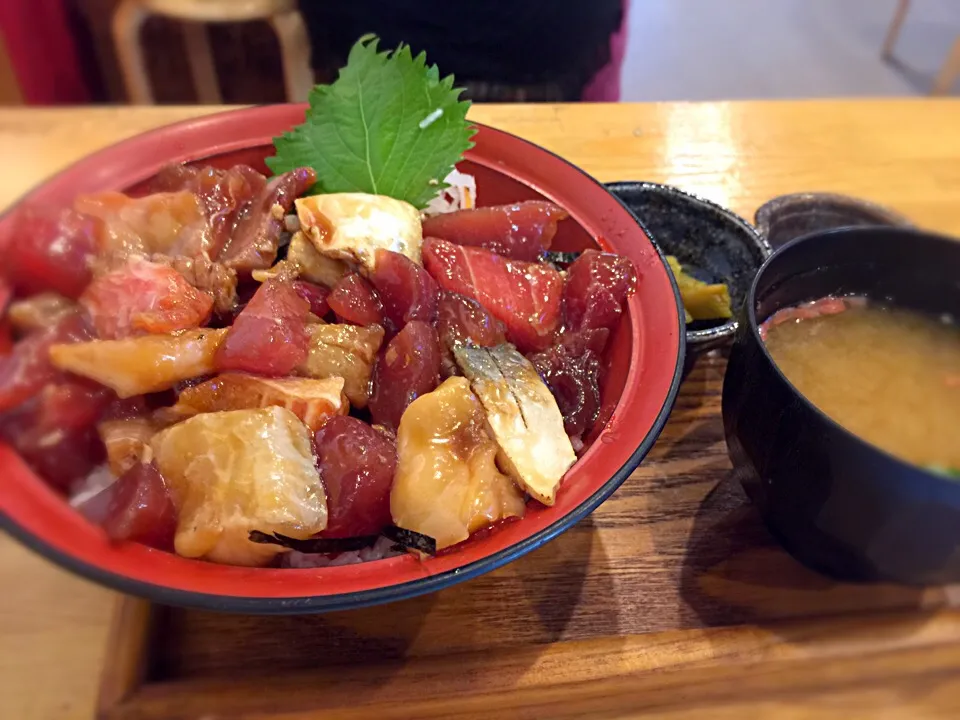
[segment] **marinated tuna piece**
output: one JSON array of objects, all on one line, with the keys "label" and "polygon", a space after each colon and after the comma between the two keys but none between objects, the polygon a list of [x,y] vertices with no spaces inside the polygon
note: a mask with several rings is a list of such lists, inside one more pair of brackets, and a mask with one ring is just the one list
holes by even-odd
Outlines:
[{"label": "marinated tuna piece", "polygon": [[316,195],[296,200],[296,208],[302,230],[318,251],[322,254],[335,259],[359,264],[369,271],[373,271],[376,261],[376,250],[383,249],[402,254],[418,264],[422,261],[420,253],[422,238],[421,223],[418,211],[408,203],[388,197],[361,193],[335,193]]},{"label": "marinated tuna piece", "polygon": [[330,292],[327,288],[305,281],[295,281],[292,286],[300,296],[307,301],[310,307],[310,312],[316,317],[322,319],[329,311],[328,299]]},{"label": "marinated tuna piece", "polygon": [[176,335],[151,335],[120,340],[100,340],[70,344],[56,344],[49,348],[50,359],[56,367],[93,380],[113,389],[121,398],[170,389],[179,382],[214,373],[214,356],[228,329],[199,329],[186,331]]},{"label": "marinated tuna piece", "polygon": [[320,379],[334,377],[344,378],[344,393],[354,407],[362,408],[367,406],[371,390],[371,378],[378,352],[384,337],[384,329],[376,325],[365,327],[341,324],[317,324],[306,327],[310,337],[308,358],[295,369],[298,375]]},{"label": "marinated tuna piece", "polygon": [[91,279],[91,263],[97,250],[96,221],[72,210],[55,213],[39,208],[26,208],[17,212],[8,235],[0,239],[0,246],[3,250],[4,269],[0,273],[5,274],[13,286],[23,295],[51,291],[72,299],[79,297]]},{"label": "marinated tuna piece", "polygon": [[468,539],[471,533],[500,519],[524,515],[524,498],[512,481],[498,470],[496,462],[497,446],[487,432],[483,408],[465,378],[455,377],[446,380],[438,389],[415,400],[404,413],[397,435],[398,466],[390,497],[391,514],[396,525],[435,538],[438,550]]},{"label": "marinated tuna piece", "polygon": [[266,177],[249,166],[238,165],[226,170],[214,168],[210,166],[202,167],[183,165],[171,165],[161,170],[153,181],[153,189],[157,192],[190,191],[198,197],[209,223],[212,236],[208,258],[216,258],[228,242],[241,214],[263,191],[267,182]]},{"label": "marinated tuna piece", "polygon": [[557,223],[569,216],[565,210],[552,203],[544,201],[527,201],[513,204],[464,210],[436,215],[423,221],[423,236],[435,237],[461,245],[480,247],[505,256],[524,261],[536,261],[551,245],[557,230]]},{"label": "marinated tuna piece", "polygon": [[508,339],[524,352],[544,349],[552,344],[559,325],[563,279],[557,271],[546,265],[512,260],[482,249],[455,245],[442,240],[429,238],[424,241],[423,254],[424,266],[443,290],[458,293],[473,299],[506,325]]},{"label": "marinated tuna piece", "polygon": [[293,207],[295,199],[311,188],[316,182],[316,172],[309,168],[300,168],[270,179],[260,193],[239,215],[228,244],[216,259],[244,276],[257,269],[269,268],[276,259],[280,236],[284,228],[283,218]]},{"label": "marinated tuna piece", "polygon": [[150,261],[168,265],[179,273],[196,289],[212,295],[214,311],[222,315],[227,315],[234,310],[237,303],[237,276],[235,271],[218,262],[210,260],[203,256],[191,258],[183,256],[172,257],[161,255],[152,255]]},{"label": "marinated tuna piece", "polygon": [[363,326],[378,325],[384,325],[382,304],[376,292],[370,283],[355,273],[350,273],[342,278],[333,289],[327,299],[330,308],[336,315],[340,322]]},{"label": "marinated tuna piece", "polygon": [[529,361],[510,345],[501,345],[490,349],[462,345],[453,348],[457,362],[486,411],[487,420],[493,435],[501,450],[499,457],[501,467],[527,492],[545,505],[553,505],[562,477],[577,459],[564,427],[563,418],[554,398]]},{"label": "marinated tuna piece", "polygon": [[105,420],[97,425],[97,430],[106,450],[108,464],[113,475],[119,477],[136,465],[150,460],[148,449],[151,439],[162,427],[161,423],[149,417],[124,418],[126,419]]},{"label": "marinated tuna piece", "polygon": [[600,407],[600,379],[602,354],[609,332],[605,327],[565,335],[562,342],[529,358],[554,397],[563,416],[565,430],[571,438],[580,439],[590,430],[597,418]]},{"label": "marinated tuna piece", "polygon": [[24,334],[48,328],[56,324],[61,318],[78,310],[76,302],[54,292],[46,292],[11,302],[7,310],[7,316],[13,329],[19,333]]},{"label": "marinated tuna piece", "polygon": [[233,323],[217,353],[216,366],[219,371],[239,371],[271,376],[288,375],[307,358],[309,344],[306,322],[310,307],[290,283],[279,280],[269,280],[260,286]]},{"label": "marinated tuna piece", "polygon": [[348,416],[331,418],[316,434],[315,441],[319,470],[327,494],[328,524],[321,536],[330,538],[375,535],[391,522],[390,505],[390,493],[397,464],[396,451],[393,438],[372,428],[361,420]]},{"label": "marinated tuna piece", "polygon": [[0,275],[0,317],[2,317],[7,311],[13,296],[13,290],[9,283],[7,283]]},{"label": "marinated tuna piece", "polygon": [[331,417],[348,413],[349,405],[343,393],[344,381],[342,377],[333,377],[320,380],[304,378],[283,378],[271,379],[236,373],[225,373],[205,382],[184,389],[179,395],[178,402],[170,409],[173,414],[186,417],[202,413],[232,410],[261,408],[271,406],[284,407],[298,417],[311,431],[316,431]]},{"label": "marinated tuna piece", "polygon": [[370,280],[382,302],[385,318],[397,331],[408,322],[416,320],[432,324],[436,319],[439,288],[431,276],[420,266],[401,254],[382,249],[376,251],[376,265],[370,276]]},{"label": "marinated tuna piece", "polygon": [[287,262],[296,267],[300,278],[329,288],[334,287],[341,278],[349,272],[349,267],[345,262],[331,258],[321,254],[306,237],[303,232],[299,231],[292,235],[287,251]]},{"label": "marinated tuna piece", "polygon": [[210,413],[198,415],[157,434],[151,444],[156,464],[170,491],[178,516],[174,545],[178,555],[228,564],[256,566],[267,564],[283,547],[249,542],[249,532],[255,530],[305,539],[323,530],[327,523],[325,492],[315,465],[312,436],[300,420],[285,408],[271,407],[263,409]]},{"label": "marinated tuna piece", "polygon": [[0,358],[6,357],[12,354],[14,344],[11,326],[9,320],[5,318],[0,321]]},{"label": "marinated tuna piece", "polygon": [[145,334],[160,334],[195,328],[205,324],[209,319],[213,306],[213,296],[195,289],[179,272],[168,266],[151,262],[133,255],[122,267],[95,278],[80,297],[80,303],[90,314],[99,337],[103,339],[117,339]]},{"label": "marinated tuna piece", "polygon": [[0,416],[0,437],[7,442],[52,486],[65,491],[75,482],[85,477],[103,458],[103,449],[97,437],[95,425],[112,401],[113,395],[106,388],[77,379],[71,380],[60,379],[57,383],[46,383],[37,394],[11,412]]},{"label": "marinated tuna piece", "polygon": [[587,250],[569,267],[563,293],[563,312],[566,332],[599,328],[614,329],[622,313],[625,300],[636,290],[637,274],[633,263],[627,258],[619,255],[591,250]]},{"label": "marinated tuna piece", "polygon": [[451,349],[456,344],[465,342],[484,347],[492,347],[506,342],[506,326],[499,320],[491,315],[475,300],[453,292],[441,291],[438,308],[438,320],[437,327],[439,335],[442,355],[441,374],[444,378],[459,374]]},{"label": "marinated tuna piece", "polygon": [[388,344],[378,359],[373,380],[373,391],[369,405],[374,422],[393,431],[398,427],[405,409],[418,397],[435,389],[439,382],[441,357],[437,332],[430,324],[415,320],[406,324],[400,332]]},{"label": "marinated tuna piece", "polygon": [[177,523],[176,512],[163,478],[154,465],[135,463],[112,484],[79,506],[78,510],[91,521],[101,526],[111,540],[138,542],[161,550],[172,551],[174,544],[174,536]]},{"label": "marinated tuna piece", "polygon": [[198,197],[191,192],[156,193],[139,198],[132,198],[122,193],[109,191],[77,197],[73,207],[79,212],[98,220],[98,246],[101,253],[123,257],[132,254],[148,256],[155,253],[170,255],[210,256],[213,241],[209,226]]},{"label": "marinated tuna piece", "polygon": [[39,392],[45,385],[57,381],[63,374],[50,362],[49,351],[53,345],[82,342],[92,339],[95,335],[86,317],[79,313],[70,313],[61,317],[50,327],[31,334],[17,343],[9,354],[0,358],[0,412],[14,408]]}]

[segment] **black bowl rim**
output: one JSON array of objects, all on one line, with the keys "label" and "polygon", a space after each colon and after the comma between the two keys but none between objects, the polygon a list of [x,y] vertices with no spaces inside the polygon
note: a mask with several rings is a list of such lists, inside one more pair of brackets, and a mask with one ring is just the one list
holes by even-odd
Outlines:
[{"label": "black bowl rim", "polygon": [[882,448],[867,441],[844,427],[809,400],[783,373],[768,351],[765,343],[760,335],[756,312],[756,293],[763,275],[778,257],[798,245],[810,242],[826,241],[835,235],[872,235],[877,233],[908,236],[915,242],[927,242],[948,243],[960,252],[960,241],[945,235],[908,227],[882,225],[833,228],[828,230],[818,231],[795,238],[777,249],[763,264],[752,283],[745,301],[748,311],[749,330],[764,356],[774,370],[802,403],[830,428],[848,440],[858,444],[904,471],[913,471],[943,487],[956,489],[960,493],[960,482],[901,459]]},{"label": "black bowl rim", "polygon": [[[804,202],[827,201],[838,207],[851,208],[872,213],[878,218],[877,226],[884,226],[904,228],[915,228],[914,223],[897,211],[875,202],[857,197],[831,192],[806,191],[780,195],[768,200],[754,212],[754,225],[765,238],[769,234],[770,216],[783,205]],[[840,227],[868,227],[869,225],[843,226],[829,229],[840,229]]]},{"label": "black bowl rim", "polygon": [[[743,217],[728,208],[697,194],[672,185],[647,181],[615,181],[606,183],[606,187],[625,204],[616,192],[629,188],[637,188],[680,197],[719,214],[736,225],[751,241],[753,247],[761,253],[761,261],[757,268],[756,273],[762,267],[773,251],[765,237],[759,230]],[[727,323],[701,330],[685,330],[686,341],[694,350],[702,351],[719,345],[733,337],[737,328],[737,312]],[[662,254],[662,250],[639,216],[631,210],[643,230]]]},{"label": "black bowl rim", "polygon": [[[672,287],[678,316],[678,351],[670,387],[652,427],[625,463],[592,495],[573,510],[549,526],[516,544],[459,568],[398,585],[337,595],[294,598],[271,598],[228,596],[181,590],[130,579],[79,560],[50,545],[21,526],[5,512],[0,511],[0,528],[27,547],[73,573],[118,591],[146,598],[161,604],[221,612],[269,615],[311,614],[360,608],[408,599],[437,591],[494,570],[540,547],[577,523],[592,512],[618,488],[640,464],[660,435],[675,404],[682,378],[686,349],[683,306],[678,287],[661,250],[641,225],[666,271]],[[605,189],[604,184],[573,163],[545,148],[512,133],[474,122],[473,125],[516,138],[567,164],[590,181]],[[1,216],[10,213],[38,187],[96,154],[99,150],[80,159],[46,179],[19,198]],[[145,131],[117,143],[133,142],[162,128],[169,128],[196,122],[196,117]],[[205,120],[231,114],[255,111],[265,106],[229,110],[204,116]],[[636,220],[630,210],[614,193],[609,194]]]}]

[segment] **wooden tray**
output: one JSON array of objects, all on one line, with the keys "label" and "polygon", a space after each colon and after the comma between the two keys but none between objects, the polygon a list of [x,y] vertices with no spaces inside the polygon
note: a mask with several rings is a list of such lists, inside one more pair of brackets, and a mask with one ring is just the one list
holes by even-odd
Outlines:
[{"label": "wooden tray", "polygon": [[108,720],[232,718],[378,718],[626,717],[727,718],[862,717],[867,711],[894,710],[888,717],[960,716],[960,611],[951,610],[951,589],[838,584],[804,569],[777,547],[731,476],[720,418],[723,357],[702,356],[684,384],[669,423],[648,458],[615,495],[580,524],[542,548],[497,571],[441,592],[390,605],[325,615],[293,617],[238,616],[160,607],[127,597],[118,602],[100,691],[99,716]]}]

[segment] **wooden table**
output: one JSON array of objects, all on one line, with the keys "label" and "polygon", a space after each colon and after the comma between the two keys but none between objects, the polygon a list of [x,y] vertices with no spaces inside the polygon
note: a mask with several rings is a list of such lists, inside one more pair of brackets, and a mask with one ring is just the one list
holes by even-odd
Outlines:
[{"label": "wooden table", "polygon": [[[477,106],[471,118],[521,135],[573,161],[602,180],[650,180],[674,184],[719,202],[749,218],[757,206],[774,195],[803,190],[827,190],[861,196],[897,209],[920,225],[960,236],[960,100],[883,100],[633,105]],[[797,632],[771,636],[768,652],[750,651],[757,672],[712,689],[711,706],[719,717],[847,717],[869,712],[882,717],[960,716],[960,614],[948,608],[958,603],[948,590],[863,589],[857,596],[873,607],[931,608],[913,624],[893,615],[857,630],[856,614],[825,628],[827,644],[832,631],[845,638],[845,645],[833,649],[809,688],[775,696],[758,692],[763,682],[778,683],[778,673],[792,672],[780,661],[804,656]],[[69,575],[34,556],[4,536],[0,541],[0,718],[86,718],[91,716],[115,594]],[[0,206],[7,206],[32,185],[87,153],[148,128],[215,110],[215,108],[169,108],[0,111],[0,155],[6,164],[0,183]],[[697,665],[722,638],[723,629],[672,638],[665,632],[654,649],[639,635],[625,636],[620,660],[636,671],[657,669],[669,650],[672,665],[689,663],[692,669],[672,686],[660,684],[651,694],[683,697],[697,680],[717,682],[698,675]],[[565,664],[564,652],[590,652],[587,645],[574,650],[558,647],[514,660],[527,677]],[[597,685],[596,702],[584,708],[609,717],[649,717],[644,711],[606,705],[602,697],[624,687],[623,681]],[[898,653],[861,662],[857,643],[849,643],[858,632],[873,639],[890,638]],[[649,465],[667,462],[696,466],[696,460],[675,456],[678,441],[669,426]],[[703,717],[704,705],[657,701],[663,714],[672,718]],[[689,606],[643,608],[642,597],[633,612],[654,612],[660,624],[690,612]],[[761,575],[769,549],[761,548],[739,559]],[[832,591],[825,585],[802,602],[827,606]],[[776,592],[752,596],[756,609],[779,602]],[[708,364],[693,382],[717,382]],[[694,420],[699,409],[679,404],[678,412]],[[872,685],[857,684],[861,664]],[[631,687],[645,688],[644,678],[631,677]],[[818,693],[816,684],[830,679],[830,687]]]}]

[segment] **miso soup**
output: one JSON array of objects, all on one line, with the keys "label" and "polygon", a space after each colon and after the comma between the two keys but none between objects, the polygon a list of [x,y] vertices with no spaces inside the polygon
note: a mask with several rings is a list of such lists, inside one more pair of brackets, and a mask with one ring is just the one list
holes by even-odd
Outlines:
[{"label": "miso soup", "polygon": [[954,473],[960,468],[960,330],[955,324],[908,311],[883,307],[869,303],[830,298],[802,307],[779,312],[764,325],[763,332],[769,353],[788,380],[809,400],[831,418],[861,438],[910,463]]}]

